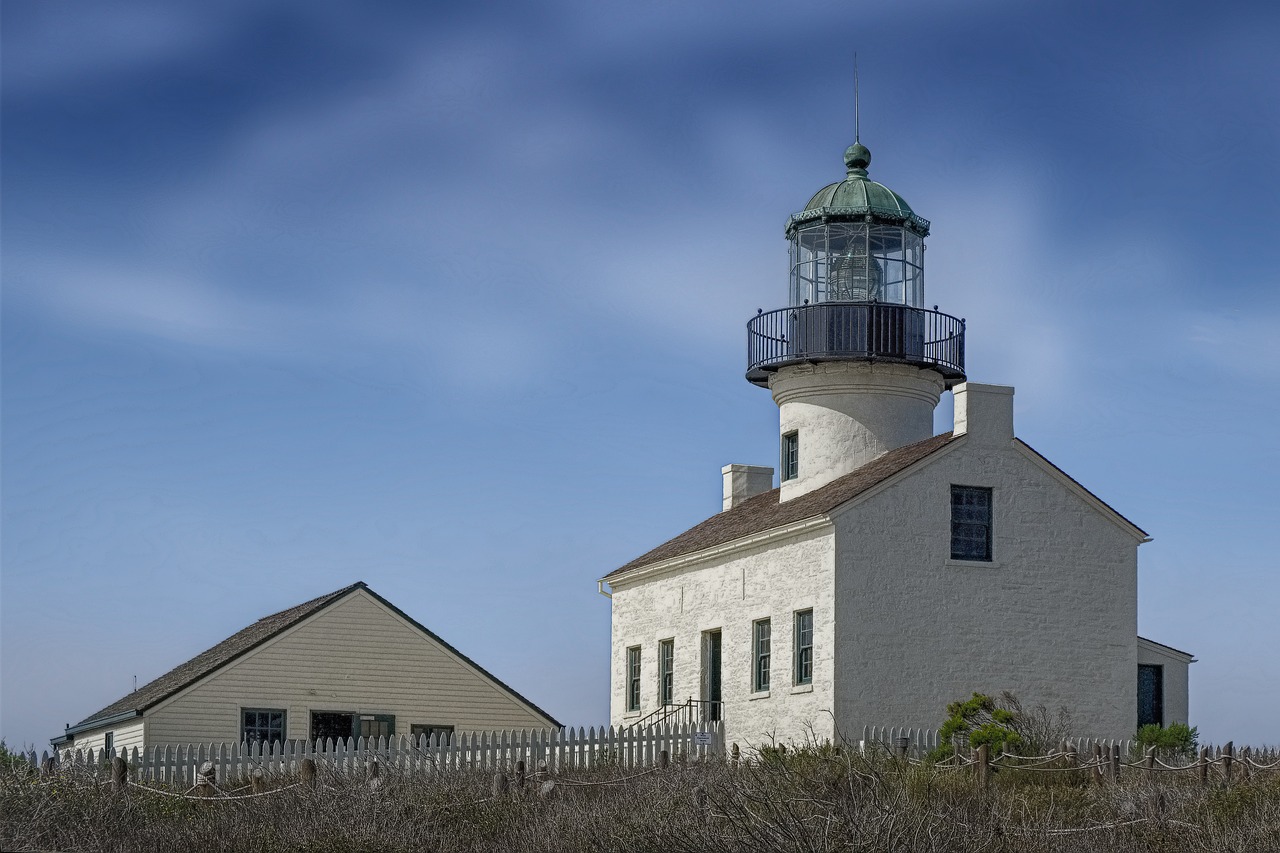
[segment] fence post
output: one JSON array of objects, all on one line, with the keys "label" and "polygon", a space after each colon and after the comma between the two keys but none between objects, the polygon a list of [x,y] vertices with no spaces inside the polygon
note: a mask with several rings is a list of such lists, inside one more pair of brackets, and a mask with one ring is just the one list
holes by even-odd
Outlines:
[{"label": "fence post", "polygon": [[526,768],[525,761],[522,759],[516,761],[515,768],[515,780],[517,788],[522,792],[526,783]]},{"label": "fence post", "polygon": [[1151,746],[1146,750],[1145,765],[1146,778],[1150,779],[1154,777],[1155,772],[1156,750],[1156,746]]},{"label": "fence post", "polygon": [[316,785],[316,763],[314,759],[309,756],[301,760],[300,769],[301,782],[308,787],[314,788]]},{"label": "fence post", "polygon": [[381,786],[380,777],[380,771],[378,758],[375,755],[369,762],[367,766],[367,782],[369,787],[375,789]]},{"label": "fence post", "polygon": [[260,794],[265,793],[265,776],[264,771],[260,768],[255,768],[250,774],[251,793],[256,794]]},{"label": "fence post", "polygon": [[197,781],[197,789],[198,795],[202,798],[211,798],[214,796],[216,779],[216,770],[212,761],[205,761],[200,766],[198,770]]},{"label": "fence post", "polygon": [[977,781],[977,785],[980,791],[985,791],[989,784],[990,769],[988,752],[989,748],[987,744],[982,744],[976,749],[975,766],[975,776]]},{"label": "fence post", "polygon": [[506,794],[508,785],[507,779],[503,773],[499,772],[494,774],[492,781],[492,798],[497,799]]},{"label": "fence post", "polygon": [[1078,754],[1074,742],[1068,741],[1065,744],[1065,757],[1068,768],[1078,768]]},{"label": "fence post", "polygon": [[658,765],[661,770],[667,770],[669,763],[669,754],[668,750],[664,749],[660,751],[659,756]]},{"label": "fence post", "polygon": [[1225,775],[1225,782],[1229,785],[1231,781],[1234,752],[1233,741],[1228,741],[1224,746],[1222,750],[1224,777]]},{"label": "fence post", "polygon": [[1098,743],[1094,743],[1092,750],[1093,760],[1091,766],[1091,772],[1093,780],[1097,786],[1104,784],[1103,774],[1101,769],[1102,761],[1102,746]]},{"label": "fence post", "polygon": [[1119,742],[1112,744],[1110,750],[1110,773],[1112,782],[1118,782],[1119,780],[1121,766],[1120,749]]},{"label": "fence post", "polygon": [[1251,777],[1251,747],[1246,746],[1242,751],[1241,757],[1242,761],[1241,768],[1244,781],[1248,782]]},{"label": "fence post", "polygon": [[117,756],[112,759],[112,787],[114,791],[121,792],[126,789],[128,777],[128,765],[125,759],[121,756]]},{"label": "fence post", "polygon": [[1199,781],[1203,784],[1207,784],[1208,776],[1209,762],[1208,764],[1209,751],[1208,747],[1201,747],[1199,754],[1199,760],[1198,764],[1199,776]]}]

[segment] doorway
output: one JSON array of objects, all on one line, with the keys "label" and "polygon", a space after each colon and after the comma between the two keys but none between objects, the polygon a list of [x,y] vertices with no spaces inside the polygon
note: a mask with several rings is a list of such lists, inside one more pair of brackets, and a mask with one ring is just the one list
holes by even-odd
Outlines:
[{"label": "doorway", "polygon": [[717,629],[703,632],[702,653],[702,680],[703,720],[719,721],[721,717],[722,686],[721,671],[721,631]]}]

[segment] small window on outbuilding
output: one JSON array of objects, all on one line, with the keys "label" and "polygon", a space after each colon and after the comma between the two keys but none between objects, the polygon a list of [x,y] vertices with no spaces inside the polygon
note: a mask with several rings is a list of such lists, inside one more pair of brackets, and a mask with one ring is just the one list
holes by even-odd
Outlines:
[{"label": "small window on outbuilding", "polygon": [[268,745],[273,742],[283,741],[285,737],[286,712],[282,709],[257,709],[247,708],[242,710],[241,742]]},{"label": "small window on outbuilding", "polygon": [[456,727],[452,725],[430,724],[411,724],[410,733],[415,744],[420,742],[425,737],[429,743],[432,738],[438,738],[438,743],[446,743],[451,739]]},{"label": "small window on outbuilding", "polygon": [[992,488],[951,485],[951,539],[950,555],[953,560],[992,561],[992,521],[993,511]]},{"label": "small window on outbuilding", "polygon": [[359,722],[359,737],[368,738],[384,737],[389,738],[395,734],[395,715],[383,714],[374,714],[372,715],[361,715]]},{"label": "small window on outbuilding", "polygon": [[783,435],[781,441],[780,478],[783,482],[798,478],[798,432],[794,431]]},{"label": "small window on outbuilding", "polygon": [[109,731],[104,734],[104,752],[109,755],[114,746],[114,731]]}]

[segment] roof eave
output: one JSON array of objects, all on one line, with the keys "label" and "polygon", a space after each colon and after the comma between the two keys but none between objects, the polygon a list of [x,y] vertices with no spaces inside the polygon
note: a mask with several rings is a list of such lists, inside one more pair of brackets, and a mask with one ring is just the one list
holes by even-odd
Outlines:
[{"label": "roof eave", "polygon": [[64,736],[71,736],[140,717],[144,715],[144,709],[135,709],[119,713],[98,719],[91,718],[66,729]]}]

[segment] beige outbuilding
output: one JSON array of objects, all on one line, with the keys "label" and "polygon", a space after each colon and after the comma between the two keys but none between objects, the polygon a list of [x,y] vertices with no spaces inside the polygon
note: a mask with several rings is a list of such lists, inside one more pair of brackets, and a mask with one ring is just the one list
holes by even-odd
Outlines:
[{"label": "beige outbuilding", "polygon": [[556,720],[361,582],[264,618],[71,727],[51,742],[58,748],[139,748],[171,744],[361,737],[560,727]]}]

